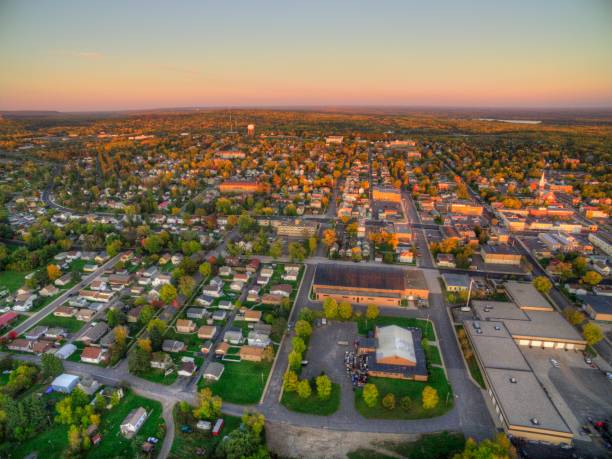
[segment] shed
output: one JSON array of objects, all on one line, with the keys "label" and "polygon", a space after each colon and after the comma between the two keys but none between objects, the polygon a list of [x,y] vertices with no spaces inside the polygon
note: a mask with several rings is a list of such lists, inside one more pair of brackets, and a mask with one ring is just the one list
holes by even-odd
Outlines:
[{"label": "shed", "polygon": [[51,386],[54,391],[68,394],[72,392],[79,382],[80,379],[79,376],[70,374],[64,373],[55,378],[51,384]]}]

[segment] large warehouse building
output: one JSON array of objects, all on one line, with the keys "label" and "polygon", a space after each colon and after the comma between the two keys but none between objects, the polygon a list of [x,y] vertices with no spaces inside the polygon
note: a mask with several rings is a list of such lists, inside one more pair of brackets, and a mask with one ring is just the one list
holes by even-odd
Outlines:
[{"label": "large warehouse building", "polygon": [[424,275],[420,270],[406,270],[401,268],[385,267],[378,267],[374,269],[366,267],[338,264],[322,264],[317,267],[313,284],[313,291],[317,300],[323,300],[330,297],[340,301],[347,301],[357,304],[375,304],[381,306],[401,306],[403,300],[428,299],[429,293]]}]

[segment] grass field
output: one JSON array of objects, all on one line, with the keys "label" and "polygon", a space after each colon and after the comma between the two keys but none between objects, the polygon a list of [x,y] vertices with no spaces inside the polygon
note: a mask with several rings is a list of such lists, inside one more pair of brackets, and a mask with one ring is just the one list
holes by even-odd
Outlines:
[{"label": "grass field", "polygon": [[245,361],[237,362],[223,361],[225,369],[220,380],[212,383],[201,379],[198,384],[199,388],[206,387],[210,387],[214,394],[221,396],[223,400],[230,403],[243,404],[256,404],[260,399],[271,367],[271,363],[258,363]]},{"label": "grass field", "polygon": [[429,346],[424,347],[425,354],[426,354],[427,363],[440,365],[443,363],[442,362],[439,350],[435,345],[429,344],[427,345]]},{"label": "grass field", "polygon": [[173,372],[166,376],[164,370],[151,368],[149,371],[142,373],[135,374],[139,377],[158,384],[169,385],[175,382],[178,376],[177,371],[173,371]]},{"label": "grass field", "polygon": [[[239,427],[241,423],[241,418],[232,416],[223,416],[224,424],[222,435],[214,437],[209,433],[203,432],[195,428],[196,421],[191,415],[185,416],[178,413],[178,408],[176,405],[174,410],[175,428],[175,436],[169,456],[170,459],[179,459],[196,457],[196,450],[200,448],[206,451],[205,457],[213,457],[213,453],[217,445],[223,437]],[[193,428],[193,432],[189,433],[184,433],[180,431],[181,425],[189,425]]]},{"label": "grass field", "polygon": [[12,294],[21,287],[24,283],[25,277],[28,273],[24,272],[10,271],[4,271],[0,273],[0,290],[8,289]]},{"label": "grass field", "polygon": [[341,395],[341,389],[339,384],[333,383],[331,396],[329,400],[322,401],[318,398],[314,389],[312,394],[309,398],[305,399],[300,398],[296,392],[283,392],[283,396],[281,402],[285,407],[292,411],[316,415],[325,416],[331,415],[337,411],[340,405]]},{"label": "grass field", "polygon": [[378,318],[369,320],[362,316],[357,320],[358,326],[358,333],[362,335],[367,335],[368,332],[373,331],[376,326],[397,325],[403,327],[413,327],[421,329],[424,338],[426,338],[430,341],[434,341],[436,338],[432,323],[422,319],[400,317],[380,316]]},{"label": "grass field", "polygon": [[42,325],[50,327],[60,327],[66,329],[70,333],[75,333],[79,331],[85,324],[84,322],[78,320],[73,317],[58,317],[50,314],[46,317],[40,321],[38,325]]},{"label": "grass field", "polygon": [[68,425],[53,424],[46,430],[38,434],[33,438],[23,442],[11,445],[10,458],[21,459],[32,452],[37,452],[39,458],[51,459],[55,459],[63,457],[63,453],[68,445]]},{"label": "grass field", "polygon": [[[362,396],[363,389],[356,389],[355,394],[355,402],[357,410],[366,418],[377,419],[419,419],[440,416],[453,407],[453,398],[452,389],[446,378],[442,368],[431,368],[428,382],[409,381],[387,378],[370,378],[369,382],[375,384],[378,389],[379,395],[377,404],[371,408],[366,405]],[[429,410],[425,410],[422,406],[422,391],[427,384],[438,390],[439,405]],[[385,409],[381,403],[383,397],[389,393],[394,393],[396,400],[396,407],[392,410]],[[407,411],[400,406],[400,399],[405,396],[410,397],[412,403]]]}]

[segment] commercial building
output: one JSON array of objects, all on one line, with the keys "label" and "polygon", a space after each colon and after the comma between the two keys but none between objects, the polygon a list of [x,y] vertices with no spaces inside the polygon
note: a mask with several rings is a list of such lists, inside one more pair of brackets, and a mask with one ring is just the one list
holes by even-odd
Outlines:
[{"label": "commercial building", "polygon": [[522,257],[518,250],[514,246],[506,244],[485,244],[481,246],[481,254],[485,263],[490,264],[520,265]]},{"label": "commercial building", "polygon": [[330,136],[326,137],[326,143],[327,145],[332,144],[342,144],[343,140],[343,136]]},{"label": "commercial building", "polygon": [[507,293],[517,306],[523,310],[553,311],[551,304],[544,297],[530,282],[507,281],[504,286]]},{"label": "commercial building", "polygon": [[380,377],[421,381],[427,381],[428,377],[425,354],[420,344],[421,340],[421,330],[416,328],[405,328],[394,325],[382,327],[376,327],[374,338],[362,338],[359,342],[359,353],[367,355],[368,375],[374,377]]},{"label": "commercial building", "polygon": [[269,187],[266,184],[254,181],[234,181],[230,180],[224,182],[219,185],[219,189],[221,193],[251,194],[254,193],[263,193],[267,191]]},{"label": "commercial building", "polygon": [[316,299],[334,298],[338,301],[347,301],[358,304],[374,304],[382,306],[400,306],[403,300],[412,300],[417,298],[428,299],[429,293],[424,275],[420,270],[405,270],[400,268],[384,267],[371,268],[351,265],[322,264],[317,266],[313,286]]},{"label": "commercial building", "polygon": [[577,297],[583,302],[583,309],[592,320],[603,321],[612,321],[612,297],[605,295],[596,295],[588,294]]},{"label": "commercial building", "polygon": [[390,202],[401,203],[401,192],[398,188],[388,187],[375,186],[373,189],[373,199],[376,201],[386,201]]},{"label": "commercial building", "polygon": [[475,204],[473,202],[465,200],[460,201],[455,201],[451,203],[451,207],[450,209],[451,213],[462,214],[460,215],[478,216],[482,215],[483,211],[483,206]]},{"label": "commercial building", "polygon": [[465,292],[469,289],[470,280],[469,276],[461,274],[445,273],[441,276],[445,287],[448,292]]},{"label": "commercial building", "polygon": [[312,221],[308,221],[298,219],[291,221],[284,221],[276,226],[277,230],[277,234],[280,236],[293,237],[310,237],[315,236],[318,230],[319,226],[317,222]]},{"label": "commercial building", "polygon": [[603,251],[607,256],[612,256],[612,243],[603,237],[594,233],[590,233],[588,236],[588,240],[596,247]]},{"label": "commercial building", "polygon": [[466,334],[472,345],[477,362],[483,373],[491,403],[489,405],[491,413],[507,433],[514,436],[536,441],[544,441],[556,444],[572,442],[573,435],[567,424],[532,371],[504,322],[490,321],[464,321]]}]

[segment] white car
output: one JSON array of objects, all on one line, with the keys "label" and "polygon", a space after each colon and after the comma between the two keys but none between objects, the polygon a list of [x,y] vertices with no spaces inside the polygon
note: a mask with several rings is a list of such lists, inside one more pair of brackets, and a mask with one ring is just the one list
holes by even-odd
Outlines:
[{"label": "white car", "polygon": [[560,363],[556,360],[553,358],[551,358],[550,361],[553,366],[557,368],[560,367]]}]

